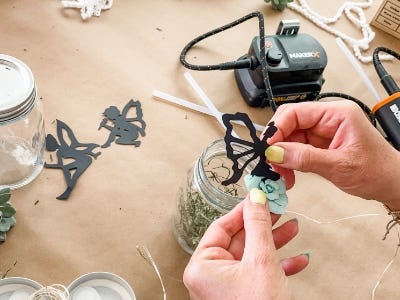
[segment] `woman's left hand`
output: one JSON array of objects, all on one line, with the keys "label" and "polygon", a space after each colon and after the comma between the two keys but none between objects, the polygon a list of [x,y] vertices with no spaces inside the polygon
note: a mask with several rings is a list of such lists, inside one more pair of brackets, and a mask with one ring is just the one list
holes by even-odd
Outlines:
[{"label": "woman's left hand", "polygon": [[290,299],[290,292],[286,276],[298,273],[308,265],[309,257],[306,253],[293,257],[280,260],[277,250],[293,239],[298,232],[298,225],[297,220],[291,220],[274,229],[271,228],[279,220],[279,215],[270,214],[265,195],[262,191],[254,189],[246,199],[239,204],[230,212],[212,223],[200,242],[192,256],[185,270],[183,278],[192,299],[200,299],[204,300],[211,299]]}]

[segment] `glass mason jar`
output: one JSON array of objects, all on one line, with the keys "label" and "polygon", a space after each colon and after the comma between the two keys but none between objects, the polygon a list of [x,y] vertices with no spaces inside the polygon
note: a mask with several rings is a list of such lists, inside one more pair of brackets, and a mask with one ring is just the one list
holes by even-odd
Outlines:
[{"label": "glass mason jar", "polygon": [[[235,207],[248,193],[243,179],[234,184],[226,186],[222,185],[221,182],[228,179],[232,176],[232,162],[227,156],[225,142],[222,138],[210,144],[204,151],[187,172],[186,176],[177,193],[177,209],[174,219],[174,233],[178,242],[185,251],[192,254],[206,230],[213,221],[225,214]],[[250,163],[244,171],[243,176],[251,172],[255,165],[254,163]],[[247,147],[240,145],[234,145],[234,149],[243,151]],[[247,157],[238,163],[242,165]]]},{"label": "glass mason jar", "polygon": [[41,105],[38,100],[34,78],[30,69],[21,61],[13,57],[0,54],[0,187],[7,187],[11,189],[15,189],[24,186],[33,180],[42,170],[44,163],[45,136],[43,115]]}]

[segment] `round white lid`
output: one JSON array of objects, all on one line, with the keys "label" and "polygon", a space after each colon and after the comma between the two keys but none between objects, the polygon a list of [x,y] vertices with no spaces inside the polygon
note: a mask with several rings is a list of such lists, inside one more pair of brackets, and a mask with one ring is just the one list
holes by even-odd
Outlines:
[{"label": "round white lid", "polygon": [[34,78],[32,73],[28,66],[21,61],[8,55],[0,54],[0,120],[12,115],[15,115],[15,112],[20,112],[25,110],[25,108],[30,106],[32,101],[32,95],[34,94],[35,86]]},{"label": "round white lid", "polygon": [[70,294],[70,299],[74,300],[136,300],[134,292],[130,285],[125,280],[118,276],[118,275],[106,272],[92,272],[94,273],[89,273],[82,276],[73,281],[68,287]]},{"label": "round white lid", "polygon": [[8,277],[10,278],[0,279],[0,300],[18,299],[27,295],[31,295],[42,287],[39,283],[27,278],[17,277]]}]

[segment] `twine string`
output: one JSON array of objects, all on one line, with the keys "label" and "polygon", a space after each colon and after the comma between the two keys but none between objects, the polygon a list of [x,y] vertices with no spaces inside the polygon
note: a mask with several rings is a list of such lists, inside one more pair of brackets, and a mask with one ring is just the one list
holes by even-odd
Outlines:
[{"label": "twine string", "polygon": [[321,221],[310,217],[301,213],[293,211],[288,210],[285,212],[300,216],[308,220],[317,224],[330,224],[340,222],[346,220],[364,217],[375,216],[381,216],[381,214],[374,213],[357,215],[353,216],[345,217],[333,220],[325,221]]},{"label": "twine string", "polygon": [[386,266],[381,274],[378,279],[372,291],[372,294],[371,299],[374,300],[375,298],[375,294],[378,287],[380,285],[383,278],[385,274],[390,268],[394,262],[397,256],[399,248],[400,248],[400,233],[398,229],[397,231],[398,243],[393,257],[390,261]]},{"label": "twine string", "polygon": [[[346,217],[341,218],[333,220],[325,221],[318,220],[301,213],[287,210],[286,212],[289,213],[302,217],[309,221],[310,221],[319,225],[324,224],[332,224],[351,219],[374,216],[381,216],[383,215],[374,213],[357,215]],[[388,271],[390,269],[396,258],[400,247],[400,234],[399,230],[397,230],[398,236],[398,243],[395,252],[394,256],[392,258],[386,266],[381,274],[378,279],[371,293],[371,299],[374,300],[376,291],[382,281],[384,276]]]},{"label": "twine string", "polygon": [[167,296],[165,287],[159,270],[153,258],[152,257],[150,252],[146,246],[137,245],[136,248],[139,253],[153,268],[160,282],[163,292],[163,300],[167,300]]},{"label": "twine string", "polygon": [[68,300],[69,298],[69,294],[68,289],[64,286],[60,284],[55,284],[53,285],[44,287],[40,289],[34,293],[30,296],[29,300],[40,300],[44,299],[49,300]]}]

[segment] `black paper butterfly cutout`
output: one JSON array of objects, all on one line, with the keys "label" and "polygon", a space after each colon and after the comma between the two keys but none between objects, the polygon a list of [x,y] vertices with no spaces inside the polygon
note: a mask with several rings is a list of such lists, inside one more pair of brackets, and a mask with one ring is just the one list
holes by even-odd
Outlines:
[{"label": "black paper butterfly cutout", "polygon": [[[227,185],[238,182],[242,176],[244,171],[250,162],[259,159],[258,163],[252,171],[251,175],[257,176],[276,181],[280,179],[280,175],[272,170],[271,166],[266,161],[265,151],[269,146],[266,141],[267,139],[271,137],[277,132],[277,128],[273,122],[270,122],[261,141],[257,134],[256,129],[247,114],[239,112],[235,114],[225,114],[221,117],[227,129],[224,139],[226,144],[227,156],[233,163],[232,169],[233,173],[232,177],[222,182],[223,185]],[[232,135],[233,127],[231,123],[234,120],[243,122],[249,130],[249,134],[252,140],[251,142]],[[240,167],[239,162],[240,159],[245,159],[245,161]]]},{"label": "black paper butterfly cutout", "polygon": [[[110,134],[106,142],[100,147],[105,148],[110,146],[113,141],[118,144],[127,145],[133,145],[137,147],[142,143],[137,140],[139,135],[145,136],[145,130],[146,124],[143,119],[143,114],[140,101],[134,101],[132,98],[125,106],[121,112],[116,106],[111,106],[106,109],[103,114],[105,117],[101,122],[98,129],[105,128],[109,130]],[[130,118],[128,117],[128,113],[131,108],[136,108],[136,117]],[[113,126],[107,124],[110,120]]]},{"label": "black paper butterfly cutout", "polygon": [[49,134],[46,137],[46,150],[52,152],[56,151],[57,159],[57,163],[51,164],[45,163],[45,168],[57,168],[62,169],[67,185],[66,190],[55,199],[62,200],[67,200],[76,184],[78,179],[82,174],[90,165],[92,162],[92,158],[96,159],[101,153],[99,152],[95,153],[92,151],[100,145],[93,143],[80,143],[76,138],[72,130],[63,122],[57,119],[57,133],[58,141],[53,135]]}]

